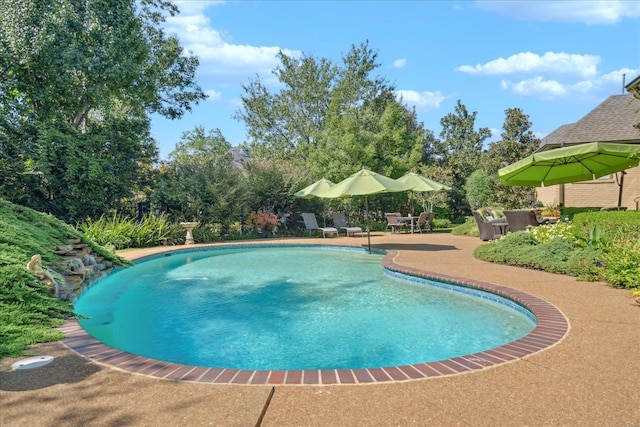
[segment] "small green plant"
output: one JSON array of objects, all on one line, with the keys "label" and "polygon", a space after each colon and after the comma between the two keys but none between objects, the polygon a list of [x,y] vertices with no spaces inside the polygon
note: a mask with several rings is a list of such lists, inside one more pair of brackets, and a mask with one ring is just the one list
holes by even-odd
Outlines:
[{"label": "small green plant", "polygon": [[116,249],[152,247],[161,244],[177,244],[184,240],[184,229],[177,224],[172,224],[166,215],[145,215],[140,221],[117,214],[110,216],[103,215],[97,220],[88,219],[83,223],[77,225],[78,229],[83,232],[86,236],[100,245],[112,247]]},{"label": "small green plant", "polygon": [[589,229],[587,237],[587,244],[591,246],[598,246],[602,241],[602,233],[599,226],[596,224],[591,228]]},{"label": "small green plant", "polygon": [[556,218],[560,217],[561,212],[559,207],[551,205],[547,205],[542,208],[539,213],[544,217],[552,217]]}]

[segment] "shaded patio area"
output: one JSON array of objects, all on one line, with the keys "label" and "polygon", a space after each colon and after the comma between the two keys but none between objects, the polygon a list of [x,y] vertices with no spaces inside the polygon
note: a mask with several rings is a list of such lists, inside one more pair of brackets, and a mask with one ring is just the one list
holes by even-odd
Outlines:
[{"label": "shaded patio area", "polygon": [[[394,260],[398,265],[444,275],[487,282],[525,292],[549,302],[561,311],[568,320],[570,329],[566,337],[551,347],[526,357],[490,368],[467,373],[399,382],[350,385],[277,385],[262,420],[262,426],[310,426],[469,425],[479,426],[514,425],[637,425],[640,389],[637,376],[640,371],[640,311],[626,291],[612,288],[603,283],[579,282],[570,277],[488,263],[472,258],[473,249],[482,242],[477,238],[434,233],[422,234],[396,234],[372,233],[371,247],[399,251]],[[26,371],[10,371],[10,366],[16,359],[3,360],[0,372],[0,426],[112,425],[182,425],[253,426],[260,419],[272,389],[272,385],[203,384],[159,379],[125,372],[89,361],[59,343],[48,343],[34,347],[34,353],[56,356],[54,362],[44,367]],[[366,237],[341,237],[334,239],[292,239],[286,241],[366,246]],[[134,259],[166,248],[128,251],[125,255]]]}]

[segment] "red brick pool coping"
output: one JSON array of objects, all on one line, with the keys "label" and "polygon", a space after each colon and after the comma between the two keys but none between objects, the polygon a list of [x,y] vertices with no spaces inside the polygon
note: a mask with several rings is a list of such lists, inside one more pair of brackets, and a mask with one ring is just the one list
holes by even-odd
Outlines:
[{"label": "red brick pool coping", "polygon": [[526,357],[550,347],[562,340],[569,330],[569,325],[564,315],[553,305],[532,295],[501,285],[429,272],[396,264],[394,260],[398,252],[389,249],[382,261],[383,266],[389,270],[416,277],[440,281],[469,288],[482,290],[505,297],[520,304],[530,310],[537,319],[537,325],[529,334],[520,339],[490,350],[444,360],[400,366],[360,369],[315,370],[245,370],[191,366],[161,361],[125,352],[108,346],[92,337],[75,321],[68,322],[59,329],[67,336],[61,342],[70,349],[95,362],[128,372],[146,375],[158,378],[203,383],[261,385],[310,385],[367,384],[415,380],[459,374],[486,369]]}]

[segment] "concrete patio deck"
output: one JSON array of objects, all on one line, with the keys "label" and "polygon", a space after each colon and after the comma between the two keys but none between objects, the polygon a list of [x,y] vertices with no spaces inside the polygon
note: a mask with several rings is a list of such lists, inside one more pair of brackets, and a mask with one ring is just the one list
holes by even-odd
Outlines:
[{"label": "concrete patio deck", "polygon": [[[534,295],[554,305],[567,317],[570,327],[568,335],[554,346],[516,361],[464,374],[400,382],[352,385],[278,385],[262,420],[262,426],[405,426],[409,425],[470,426],[638,426],[640,414],[640,309],[624,290],[614,289],[603,283],[579,282],[570,277],[482,262],[472,257],[473,249],[482,242],[476,238],[434,233],[412,234],[372,233],[372,246],[381,249],[393,249],[399,252],[394,262],[410,268],[502,285]],[[81,357],[59,342],[37,345],[32,353],[56,356],[51,365],[27,371],[11,371],[10,366],[16,359],[4,359],[0,367],[0,426],[174,425],[252,426],[257,424],[272,389],[271,385],[206,384],[164,380],[120,371]],[[286,240],[300,243],[366,245],[366,237]],[[135,258],[164,248],[126,252],[128,257]]]}]

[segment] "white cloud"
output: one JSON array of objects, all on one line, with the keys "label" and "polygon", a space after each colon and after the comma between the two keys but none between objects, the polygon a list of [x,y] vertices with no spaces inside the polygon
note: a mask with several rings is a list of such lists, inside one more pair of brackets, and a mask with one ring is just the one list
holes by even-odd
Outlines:
[{"label": "white cloud", "polygon": [[406,65],[407,61],[405,58],[401,58],[393,61],[393,67],[396,68],[404,68]]},{"label": "white cloud", "polygon": [[570,82],[564,82],[539,76],[515,82],[508,80],[501,80],[500,87],[517,95],[537,98],[545,100],[563,98],[582,99],[593,95],[600,96],[606,96],[618,93],[622,93],[622,75],[626,73],[627,79],[627,83],[640,73],[640,69],[623,68],[590,79]]},{"label": "white cloud", "polygon": [[201,0],[197,1],[189,0],[184,1],[182,0],[177,0],[173,2],[179,9],[181,15],[190,15],[199,14],[209,7],[212,6],[226,3],[223,1],[219,1],[213,0],[207,1]]},{"label": "white cloud", "polygon": [[277,46],[253,46],[246,44],[235,44],[225,38],[223,34],[211,26],[210,19],[203,13],[208,7],[222,3],[213,1],[204,2],[198,1],[177,1],[181,13],[174,17],[168,17],[164,27],[167,33],[176,35],[185,50],[197,56],[200,61],[199,73],[203,75],[215,76],[220,79],[217,84],[235,84],[246,81],[247,77],[253,77],[257,74],[264,78],[264,83],[275,82],[270,70],[279,65],[279,61],[276,56],[281,49],[287,56],[298,57],[303,54],[299,51],[283,49]]},{"label": "white cloud", "polygon": [[220,99],[222,95],[222,93],[214,90],[206,90],[205,93],[208,96],[207,101],[215,101]]},{"label": "white cloud", "polygon": [[458,71],[474,75],[498,75],[548,72],[553,73],[572,74],[584,77],[593,76],[597,74],[597,66],[601,59],[599,56],[549,52],[544,53],[542,56],[531,52],[523,52],[512,55],[507,58],[500,58],[492,60],[484,64],[468,65],[463,65],[455,69]]},{"label": "white cloud", "polygon": [[533,77],[535,78],[519,81],[521,82],[513,82],[506,80],[501,81],[501,88],[509,90],[515,94],[520,95],[538,97],[544,99],[554,98],[562,96],[567,92],[568,88],[564,85],[554,80],[546,80],[542,77]]},{"label": "white cloud", "polygon": [[439,108],[440,104],[447,98],[440,92],[431,92],[427,91],[419,92],[411,90],[397,90],[395,93],[398,100],[405,103],[410,106],[415,106],[416,110],[431,110]]},{"label": "white cloud", "polygon": [[560,22],[583,23],[588,25],[607,24],[614,24],[626,18],[631,19],[640,18],[640,2],[627,0],[573,1],[510,1],[478,0],[473,5],[482,10],[498,12],[521,20],[553,22]]}]

